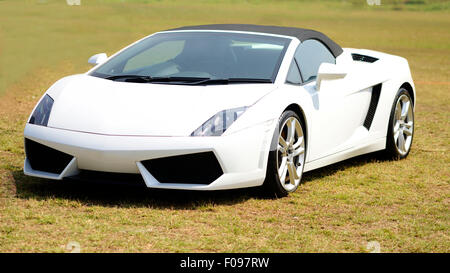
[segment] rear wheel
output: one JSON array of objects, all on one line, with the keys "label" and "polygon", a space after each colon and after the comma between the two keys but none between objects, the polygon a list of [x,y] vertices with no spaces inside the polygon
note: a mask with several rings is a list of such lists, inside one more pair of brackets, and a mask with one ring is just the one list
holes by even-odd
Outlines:
[{"label": "rear wheel", "polygon": [[403,159],[409,154],[412,143],[414,130],[414,115],[412,99],[407,89],[401,88],[398,93],[392,107],[389,124],[387,137],[385,154],[389,157],[395,159]]},{"label": "rear wheel", "polygon": [[304,135],[304,127],[302,121],[295,112],[289,110],[283,113],[279,120],[278,129],[274,135],[276,146],[269,154],[269,157],[266,176],[263,186],[267,194],[277,197],[282,197],[287,196],[290,192],[294,192],[298,187],[300,183],[304,167],[306,149],[306,145]]}]

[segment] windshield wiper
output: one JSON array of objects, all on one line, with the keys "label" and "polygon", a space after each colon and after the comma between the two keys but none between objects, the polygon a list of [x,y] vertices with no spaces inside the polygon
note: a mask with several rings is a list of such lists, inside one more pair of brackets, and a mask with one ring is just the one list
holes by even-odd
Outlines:
[{"label": "windshield wiper", "polygon": [[191,83],[193,84],[198,85],[218,84],[223,84],[242,83],[273,83],[271,79],[267,79],[249,78],[209,78],[211,79],[207,79],[200,81]]},{"label": "windshield wiper", "polygon": [[123,80],[126,82],[149,83],[153,82],[158,83],[168,83],[188,85],[208,85],[217,84],[244,83],[273,83],[271,79],[245,78],[217,78],[195,77],[155,77],[139,75],[114,75],[105,78],[111,80],[125,79]]},{"label": "windshield wiper", "polygon": [[109,76],[104,79],[113,80],[124,79],[124,81],[129,82],[134,82],[143,83],[150,82],[152,79],[153,78],[149,76],[135,75],[112,75],[114,76]]},{"label": "windshield wiper", "polygon": [[106,79],[111,80],[115,80],[124,79],[125,82],[150,83],[151,82],[179,82],[183,84],[196,83],[202,81],[207,80],[210,78],[202,77],[157,77],[138,75],[114,75],[112,76],[106,77]]}]

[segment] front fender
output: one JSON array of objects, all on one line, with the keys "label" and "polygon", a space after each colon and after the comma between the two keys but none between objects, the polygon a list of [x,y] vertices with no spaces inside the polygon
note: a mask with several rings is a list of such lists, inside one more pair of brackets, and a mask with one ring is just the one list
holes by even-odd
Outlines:
[{"label": "front fender", "polygon": [[267,94],[248,109],[224,134],[225,135],[232,134],[246,128],[260,124],[266,124],[267,129],[264,133],[266,134],[266,140],[262,152],[267,161],[269,151],[275,149],[276,149],[276,141],[273,145],[273,136],[278,125],[278,121],[280,117],[287,108],[293,104],[299,106],[304,115],[307,139],[307,143],[310,136],[310,130],[309,126],[312,122],[314,110],[314,104],[315,96],[312,92],[308,90],[307,86],[303,86],[287,84],[283,84],[273,91]]}]

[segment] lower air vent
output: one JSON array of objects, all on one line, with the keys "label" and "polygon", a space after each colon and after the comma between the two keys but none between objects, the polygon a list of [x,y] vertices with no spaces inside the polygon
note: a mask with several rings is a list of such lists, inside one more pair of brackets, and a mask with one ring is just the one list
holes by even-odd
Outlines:
[{"label": "lower air vent", "polygon": [[382,84],[381,83],[372,87],[371,98],[371,100],[369,106],[368,112],[367,114],[363,125],[369,130],[371,126],[376,110],[380,96]]},{"label": "lower air vent", "polygon": [[26,156],[32,168],[32,169],[45,172],[59,174],[63,171],[73,158],[73,156],[67,154],[46,146],[31,140],[25,138],[25,148]]},{"label": "lower air vent", "polygon": [[198,153],[175,156],[142,161],[143,166],[148,170],[153,177],[161,183],[171,183],[194,184],[210,184],[222,175],[223,171],[216,157],[213,152],[201,152],[203,153]]},{"label": "lower air vent", "polygon": [[351,54],[354,61],[360,61],[364,62],[373,63],[378,60],[380,59],[373,57],[365,55],[358,54],[354,53],[353,53]]}]

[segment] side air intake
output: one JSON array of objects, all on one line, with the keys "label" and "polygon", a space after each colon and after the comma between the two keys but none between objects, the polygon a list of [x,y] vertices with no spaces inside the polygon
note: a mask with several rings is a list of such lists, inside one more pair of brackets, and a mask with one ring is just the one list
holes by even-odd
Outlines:
[{"label": "side air intake", "polygon": [[142,161],[141,163],[156,180],[161,183],[171,183],[194,184],[210,184],[222,175],[223,171],[216,157],[213,152],[204,152],[200,153],[197,153],[175,156]]},{"label": "side air intake", "polygon": [[372,87],[371,99],[370,102],[367,115],[366,116],[363,126],[369,130],[371,126],[376,110],[379,101],[381,90],[382,85],[381,83]]},{"label": "side air intake", "polygon": [[373,57],[365,55],[353,53],[351,54],[354,61],[358,61],[370,63],[374,63],[376,61],[380,59]]},{"label": "side air intake", "polygon": [[73,158],[73,156],[59,151],[36,142],[29,139],[25,138],[25,148],[26,156],[30,164],[32,169],[39,171],[51,173],[60,174],[67,166]]}]

